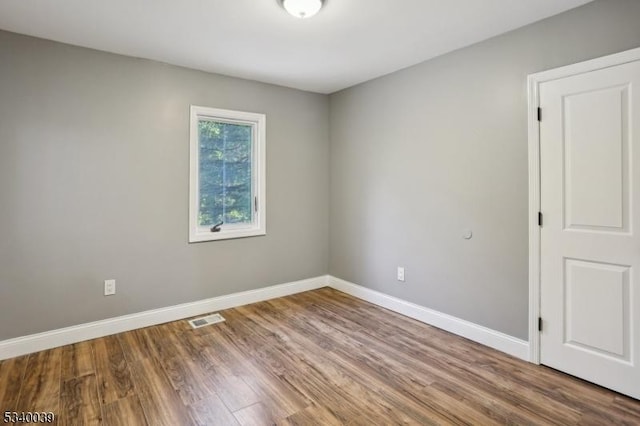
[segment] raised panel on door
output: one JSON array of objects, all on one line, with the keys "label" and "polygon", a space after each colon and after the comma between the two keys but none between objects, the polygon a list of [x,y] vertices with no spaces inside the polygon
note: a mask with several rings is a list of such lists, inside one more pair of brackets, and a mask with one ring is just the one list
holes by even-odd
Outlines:
[{"label": "raised panel on door", "polygon": [[564,134],[564,179],[565,227],[571,229],[613,230],[622,231],[628,229],[628,199],[629,195],[628,144],[629,84],[567,95],[563,97]]},{"label": "raised panel on door", "polygon": [[564,343],[581,350],[591,351],[598,355],[604,355],[628,362],[630,361],[629,310],[629,266],[615,265],[571,259],[565,259],[565,278],[564,282],[565,302],[565,317]]}]

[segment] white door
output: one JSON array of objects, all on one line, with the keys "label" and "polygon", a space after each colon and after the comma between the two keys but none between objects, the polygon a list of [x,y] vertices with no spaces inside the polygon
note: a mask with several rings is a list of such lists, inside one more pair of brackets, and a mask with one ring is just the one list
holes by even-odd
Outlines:
[{"label": "white door", "polygon": [[540,190],[542,214],[540,276],[542,331],[540,337],[540,357],[541,363],[636,398],[640,398],[640,68],[640,60],[541,83],[538,88],[541,111],[540,134]]}]

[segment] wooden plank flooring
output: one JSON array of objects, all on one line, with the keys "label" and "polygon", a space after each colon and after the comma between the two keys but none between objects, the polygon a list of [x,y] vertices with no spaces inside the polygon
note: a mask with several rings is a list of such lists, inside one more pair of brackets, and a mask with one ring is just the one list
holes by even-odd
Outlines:
[{"label": "wooden plank flooring", "polygon": [[640,402],[542,366],[532,365],[496,351],[359,300],[327,288],[220,312],[227,322],[193,330],[184,320],[45,351],[0,362],[0,415],[7,411],[53,411],[58,425],[208,425],[380,425],[403,424],[419,425],[454,424],[485,425],[499,424],[536,425],[636,425],[640,424]]}]

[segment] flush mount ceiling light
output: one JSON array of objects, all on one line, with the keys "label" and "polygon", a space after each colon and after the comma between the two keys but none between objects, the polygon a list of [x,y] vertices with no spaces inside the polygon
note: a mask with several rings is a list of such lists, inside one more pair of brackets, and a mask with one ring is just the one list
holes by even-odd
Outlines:
[{"label": "flush mount ceiling light", "polygon": [[298,18],[308,18],[313,16],[319,12],[323,5],[323,0],[282,0],[282,5],[287,12],[292,15]]}]

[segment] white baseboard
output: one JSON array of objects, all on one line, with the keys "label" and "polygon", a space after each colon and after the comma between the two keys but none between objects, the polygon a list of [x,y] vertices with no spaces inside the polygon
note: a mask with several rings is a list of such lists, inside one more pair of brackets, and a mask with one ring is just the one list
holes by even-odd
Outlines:
[{"label": "white baseboard", "polygon": [[187,303],[88,323],[2,341],[0,341],[0,360],[11,358],[35,352],[128,331],[258,302],[329,286],[353,296],[455,334],[504,352],[524,360],[529,360],[529,343],[497,331],[373,290],[330,276],[322,276],[309,279]]},{"label": "white baseboard", "polygon": [[0,341],[0,360],[11,358],[35,352],[141,328],[240,306],[311,290],[327,286],[327,275],[319,277],[248,291],[162,308],[137,313],[83,324],[26,336]]},{"label": "white baseboard", "polygon": [[529,343],[525,341],[453,316],[446,314],[361,286],[329,275],[329,286],[335,289],[377,305],[417,320],[490,347],[524,360],[529,361]]}]

